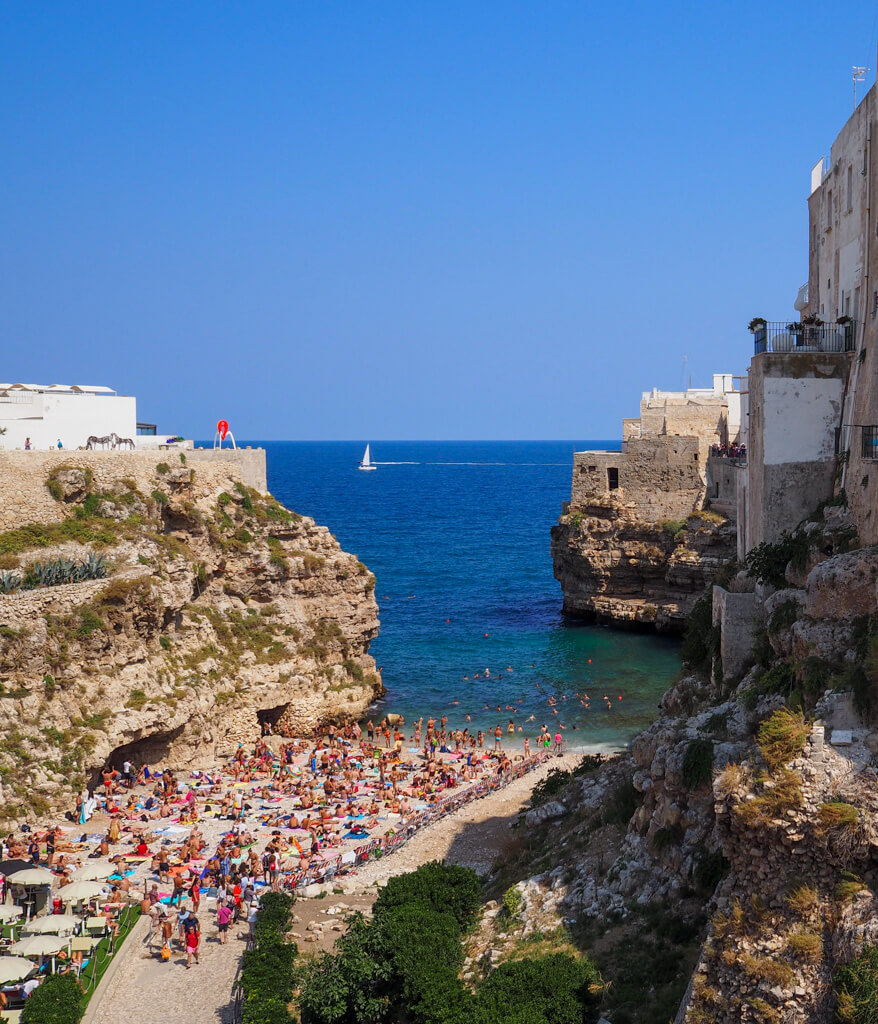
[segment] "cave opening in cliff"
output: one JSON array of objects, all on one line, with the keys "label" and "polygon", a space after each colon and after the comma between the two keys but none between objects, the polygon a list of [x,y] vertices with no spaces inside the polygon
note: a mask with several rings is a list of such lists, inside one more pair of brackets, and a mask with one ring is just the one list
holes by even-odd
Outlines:
[{"label": "cave opening in cliff", "polygon": [[[167,762],[173,745],[183,732],[185,725],[175,729],[147,736],[116,747],[106,759],[106,764],[113,765],[120,771],[124,762],[129,760],[137,770],[143,765],[159,768]],[[101,768],[95,768],[90,772],[89,788],[95,790],[102,783]]]},{"label": "cave opening in cliff", "polygon": [[275,707],[262,709],[257,709],[257,718],[260,728],[261,734],[264,735],[269,731],[276,733],[280,731],[278,726],[285,713],[289,707],[289,703],[285,703]]}]

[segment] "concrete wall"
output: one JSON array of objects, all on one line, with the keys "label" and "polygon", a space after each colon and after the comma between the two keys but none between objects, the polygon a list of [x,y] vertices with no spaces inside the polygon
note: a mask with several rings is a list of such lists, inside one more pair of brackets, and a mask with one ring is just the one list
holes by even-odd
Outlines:
[{"label": "concrete wall", "polygon": [[721,628],[720,651],[724,680],[739,680],[752,659],[754,626],[759,605],[755,593],[732,593],[719,586],[713,586],[713,624]]},{"label": "concrete wall", "polygon": [[710,503],[711,509],[722,512],[734,519],[737,511],[737,491],[739,472],[739,467],[731,459],[712,456],[707,461],[706,498]]},{"label": "concrete wall", "polygon": [[786,530],[792,529],[822,500],[832,495],[835,470],[835,431],[841,424],[844,383],[851,357],[841,353],[764,353],[753,357],[749,377],[749,425],[747,507],[743,528],[746,532],[743,545],[745,552],[764,541],[774,541]]},{"label": "concrete wall", "polygon": [[266,455],[265,449],[248,447],[236,449],[213,449],[197,448],[187,454],[187,462],[221,465],[230,464],[236,467],[244,484],[261,492],[268,491],[267,482]]},{"label": "concrete wall", "polygon": [[0,448],[11,450],[24,447],[26,438],[30,436],[32,448],[45,449],[56,447],[59,438],[66,449],[75,449],[84,445],[90,435],[104,436],[114,432],[121,437],[136,439],[136,398],[129,396],[82,394],[59,394],[10,390],[0,396],[0,428],[6,428],[6,433],[0,437]]}]

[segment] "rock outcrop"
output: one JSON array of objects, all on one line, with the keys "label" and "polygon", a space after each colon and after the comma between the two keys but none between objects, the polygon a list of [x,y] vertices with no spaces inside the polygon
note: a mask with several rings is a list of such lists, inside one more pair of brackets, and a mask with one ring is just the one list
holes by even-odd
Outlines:
[{"label": "rock outcrop", "polygon": [[568,510],[552,529],[552,553],[554,572],[562,587],[564,612],[568,615],[620,625],[652,626],[661,631],[680,631],[691,608],[723,564],[734,557],[736,545],[734,524],[714,512],[694,512],[685,521],[645,522],[638,517],[634,509],[610,500],[603,504],[593,504]]},{"label": "rock outcrop", "polygon": [[[367,648],[379,629],[372,574],[355,557],[342,551],[328,529],[283,508],[272,496],[244,487],[231,466],[171,467],[157,457],[107,454],[77,466],[77,455],[66,455],[38,487],[53,494],[53,522],[41,498],[39,523],[22,519],[0,536],[0,592],[0,812],[6,819],[48,810],[94,779],[95,770],[109,760],[161,761],[172,766],[208,766],[259,736],[264,721],[305,730],[320,720],[349,718],[361,712],[382,688]],[[35,563],[79,562],[98,552],[110,570],[108,576],[76,583],[20,589],[15,582]]]}]

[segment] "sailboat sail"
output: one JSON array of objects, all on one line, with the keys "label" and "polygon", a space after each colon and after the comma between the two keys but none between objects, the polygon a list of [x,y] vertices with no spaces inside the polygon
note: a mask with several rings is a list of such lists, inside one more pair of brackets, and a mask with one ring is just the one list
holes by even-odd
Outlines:
[{"label": "sailboat sail", "polygon": [[373,470],[377,467],[371,462],[370,445],[367,443],[363,457],[358,468],[362,470]]}]

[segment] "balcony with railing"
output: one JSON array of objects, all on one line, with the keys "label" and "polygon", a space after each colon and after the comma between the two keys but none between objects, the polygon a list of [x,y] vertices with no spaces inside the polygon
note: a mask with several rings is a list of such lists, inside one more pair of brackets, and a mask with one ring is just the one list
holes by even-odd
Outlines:
[{"label": "balcony with railing", "polygon": [[793,322],[770,322],[758,319],[751,322],[750,330],[754,337],[755,354],[767,353],[794,353],[815,352],[838,353],[854,351],[856,321],[845,318],[839,321],[824,323],[819,321],[811,323]]},{"label": "balcony with railing", "polygon": [[862,426],[862,448],[861,453],[863,459],[872,460],[878,460],[878,425]]}]

